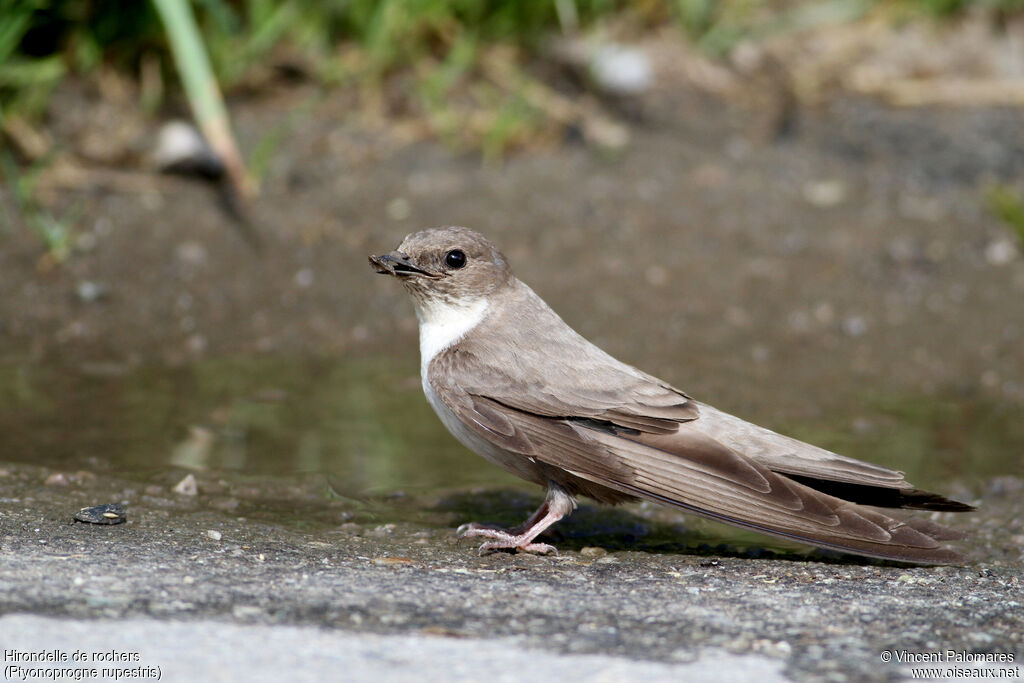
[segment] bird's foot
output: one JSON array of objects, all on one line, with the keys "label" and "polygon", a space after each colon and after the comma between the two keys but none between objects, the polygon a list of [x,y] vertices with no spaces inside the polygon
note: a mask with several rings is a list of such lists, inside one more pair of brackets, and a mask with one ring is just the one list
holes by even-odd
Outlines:
[{"label": "bird's foot", "polygon": [[509,530],[505,530],[476,523],[463,524],[457,531],[459,540],[474,537],[482,537],[491,539],[480,546],[479,551],[482,555],[494,550],[508,549],[534,553],[557,553],[556,547],[546,544],[533,542],[536,537],[553,524],[571,512],[575,507],[575,502],[569,493],[556,483],[549,482],[547,495],[544,503],[524,524]]},{"label": "bird's foot", "polygon": [[493,539],[482,544],[479,548],[479,553],[483,555],[495,550],[509,549],[542,554],[553,553],[557,554],[557,549],[550,544],[532,542],[536,534],[529,530],[523,533],[517,533],[489,527],[476,523],[462,524],[457,530],[459,540],[475,537],[481,537]]}]

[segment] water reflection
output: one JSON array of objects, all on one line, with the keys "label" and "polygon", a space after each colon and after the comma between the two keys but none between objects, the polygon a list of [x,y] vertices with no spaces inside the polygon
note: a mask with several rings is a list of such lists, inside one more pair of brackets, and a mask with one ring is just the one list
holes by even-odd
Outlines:
[{"label": "water reflection", "polygon": [[417,366],[383,358],[361,358],[353,360],[250,357],[206,360],[180,368],[157,366],[106,368],[0,364],[0,451],[4,460],[69,469],[81,468],[144,478],[170,466],[243,472],[254,476],[276,476],[315,472],[329,475],[333,485],[348,493],[514,481],[457,445],[440,426],[421,395]]},{"label": "water reflection", "polygon": [[[321,472],[341,494],[355,496],[404,489],[429,491],[471,485],[518,486],[522,483],[460,447],[442,427],[422,397],[415,358],[374,357],[298,359],[260,356],[200,361],[184,367],[61,366],[52,364],[0,363],[0,459],[66,469],[83,469],[145,479],[171,467],[238,472],[262,478]],[[948,479],[977,480],[998,474],[1024,474],[1024,411],[1021,406],[987,402],[977,398],[894,397],[874,394],[865,396],[848,413],[807,421],[771,425],[793,435],[855,457],[902,468],[917,485],[949,491]],[[771,423],[772,416],[746,415],[750,419]]]}]

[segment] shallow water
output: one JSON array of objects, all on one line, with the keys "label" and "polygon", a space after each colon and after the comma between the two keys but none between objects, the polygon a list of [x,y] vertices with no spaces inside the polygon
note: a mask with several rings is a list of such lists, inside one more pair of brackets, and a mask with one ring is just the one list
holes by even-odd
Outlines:
[{"label": "shallow water", "polygon": [[[531,487],[465,450],[444,430],[422,396],[415,359],[381,355],[350,358],[288,358],[256,356],[204,360],[179,367],[156,365],[60,365],[7,362],[0,367],[0,460],[148,481],[172,471],[200,470],[270,479],[312,474],[325,475],[334,490],[344,496],[367,497],[403,490],[424,493],[462,487]],[[851,456],[903,469],[915,484],[944,491],[1002,474],[1024,474],[1024,409],[1019,404],[987,402],[971,396],[895,396],[874,391],[851,397],[851,404],[816,417],[796,419],[770,415],[743,415],[792,435]]]},{"label": "shallow water", "polygon": [[437,424],[422,396],[415,368],[403,367],[386,358],[362,358],[352,362],[253,357],[209,360],[181,367],[9,365],[0,368],[0,396],[7,407],[0,415],[0,449],[4,459],[68,470],[82,469],[144,479],[169,468],[238,472],[258,478],[316,473],[327,475],[346,493],[367,493],[493,481],[491,467],[461,452]]}]

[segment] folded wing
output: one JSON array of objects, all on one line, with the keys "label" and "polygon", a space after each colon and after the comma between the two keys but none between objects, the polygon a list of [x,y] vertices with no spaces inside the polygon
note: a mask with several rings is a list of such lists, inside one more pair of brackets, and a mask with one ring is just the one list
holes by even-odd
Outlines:
[{"label": "folded wing", "polygon": [[[834,454],[761,428],[691,400],[685,394],[635,370],[617,379],[633,384],[623,402],[624,393],[606,385],[607,378],[582,375],[577,381],[540,383],[526,390],[505,376],[502,367],[483,366],[470,347],[460,346],[440,354],[430,365],[430,382],[443,402],[471,429],[501,448],[544,465],[552,479],[569,490],[590,495],[588,485],[671,505],[698,515],[769,534],[847,552],[876,557],[923,563],[954,563],[963,558],[938,543],[959,535],[931,522],[872,507],[876,505],[962,510],[970,507],[912,488],[899,472]],[[451,378],[474,378],[474,382],[450,382]],[[559,386],[558,393],[543,388]]]}]

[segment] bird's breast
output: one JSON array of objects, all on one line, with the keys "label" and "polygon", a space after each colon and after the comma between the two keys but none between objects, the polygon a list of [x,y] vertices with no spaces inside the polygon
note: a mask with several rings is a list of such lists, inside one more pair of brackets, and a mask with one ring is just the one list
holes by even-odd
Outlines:
[{"label": "bird's breast", "polygon": [[526,456],[505,450],[485,438],[462,422],[452,409],[447,406],[431,385],[426,372],[422,376],[422,387],[428,402],[450,433],[463,445],[492,463],[522,478],[542,485],[547,482],[538,465]]}]

